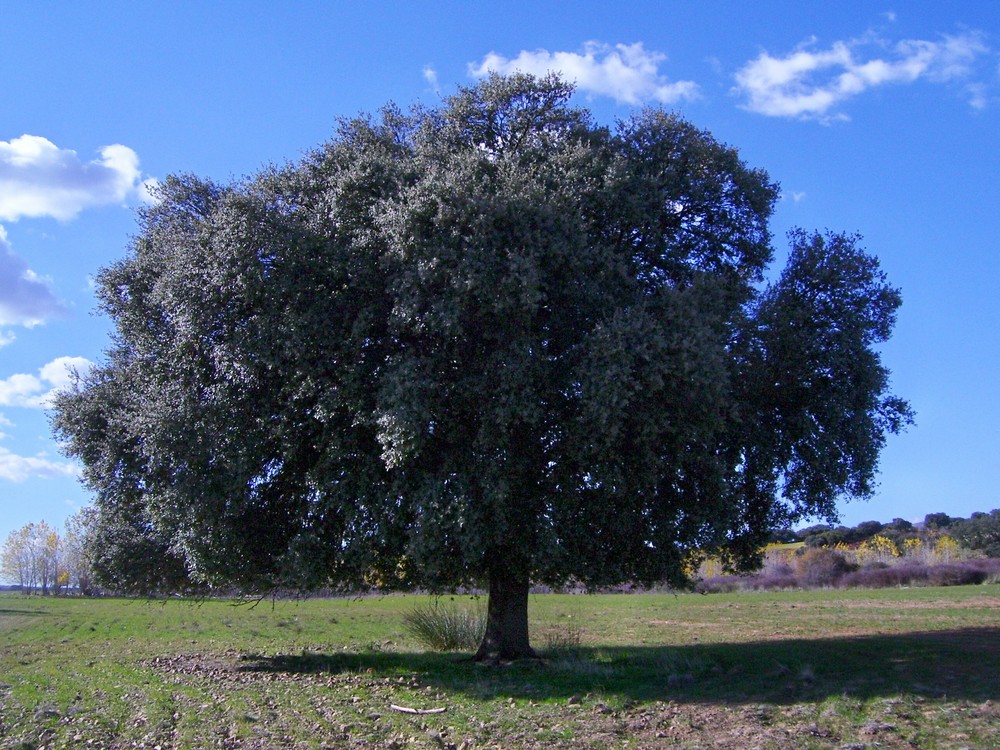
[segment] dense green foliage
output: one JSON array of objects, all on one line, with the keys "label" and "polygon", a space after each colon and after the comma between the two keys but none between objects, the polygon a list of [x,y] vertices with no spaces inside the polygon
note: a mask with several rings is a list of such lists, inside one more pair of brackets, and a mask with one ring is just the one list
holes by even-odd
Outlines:
[{"label": "dense green foliage", "polygon": [[105,545],[98,566],[105,580],[142,590],[220,583],[258,591],[277,586],[448,586],[488,580],[493,595],[526,601],[527,582],[685,581],[684,562],[695,551],[718,552],[735,565],[752,566],[769,529],[808,514],[833,515],[839,497],[870,495],[884,436],[908,423],[909,407],[888,392],[888,375],[874,346],[889,337],[900,298],[855,236],[794,233],[788,266],[775,283],[761,290],[772,252],[767,224],[778,190],[764,172],[744,166],[735,151],[674,116],[652,109],[607,130],[567,102],[573,90],[556,78],[492,77],[432,108],[345,121],[332,141],[295,164],[226,186],[183,175],[166,180],[159,204],[146,210],[130,254],[99,275],[100,303],[117,327],[108,359],[58,402],[55,426],[95,493]]},{"label": "dense green foliage", "polygon": [[819,524],[796,530],[782,529],[772,532],[771,542],[803,542],[810,547],[833,546],[839,544],[851,545],[870,539],[877,534],[883,536],[902,546],[906,539],[935,538],[942,534],[950,535],[966,550],[982,553],[989,557],[1000,557],[1000,509],[995,509],[988,513],[975,511],[970,518],[953,517],[946,513],[940,512],[927,514],[922,524],[915,524],[901,518],[895,518],[891,522],[865,521],[853,527]]},{"label": "dense green foliage", "polygon": [[991,557],[1000,557],[1000,509],[995,509],[988,513],[980,512],[973,513],[969,519],[952,519],[948,530],[961,545],[970,549],[980,551]]}]

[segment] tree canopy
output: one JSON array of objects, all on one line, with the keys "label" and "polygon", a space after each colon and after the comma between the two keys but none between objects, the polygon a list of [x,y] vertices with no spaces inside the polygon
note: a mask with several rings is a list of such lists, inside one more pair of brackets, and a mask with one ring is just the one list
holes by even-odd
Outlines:
[{"label": "tree canopy", "polygon": [[960,544],[971,549],[980,551],[991,557],[1000,557],[1000,507],[987,513],[983,512],[974,512],[969,519],[953,519],[949,530]]},{"label": "tree canopy", "polygon": [[529,654],[526,612],[529,582],[685,582],[692,556],[717,552],[736,567],[752,565],[770,530],[806,515],[835,516],[838,498],[870,496],[884,438],[910,421],[909,406],[892,394],[876,346],[889,337],[900,298],[855,235],[792,233],[789,263],[775,283],[763,284],[772,253],[768,222],[779,188],[731,149],[673,114],[648,109],[609,129],[569,102],[573,88],[556,78],[491,77],[430,108],[396,109],[341,122],[334,138],[298,162],[225,185],[184,174],[165,181],[158,204],[145,209],[129,254],[99,274],[100,304],[117,328],[105,361],[57,401],[54,424],[96,496],[100,532],[109,543],[99,565],[104,577],[139,590],[223,584],[254,592],[276,587],[489,585],[489,624],[480,657]]}]

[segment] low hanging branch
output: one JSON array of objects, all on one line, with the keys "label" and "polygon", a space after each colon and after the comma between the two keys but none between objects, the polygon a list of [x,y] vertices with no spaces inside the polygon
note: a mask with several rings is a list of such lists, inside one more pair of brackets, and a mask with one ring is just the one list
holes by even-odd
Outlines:
[{"label": "low hanging branch", "polygon": [[390,709],[403,713],[418,715],[439,714],[447,711],[447,707],[442,707],[430,709],[420,709],[390,704]]}]

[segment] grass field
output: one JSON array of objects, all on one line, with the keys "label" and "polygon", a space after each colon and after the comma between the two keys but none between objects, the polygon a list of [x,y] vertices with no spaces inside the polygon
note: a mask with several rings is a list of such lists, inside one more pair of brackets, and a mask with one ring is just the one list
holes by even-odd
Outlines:
[{"label": "grass field", "polygon": [[[467,655],[426,653],[404,631],[403,614],[428,599],[410,596],[354,600],[267,601],[253,607],[220,602],[54,599],[0,594],[0,747],[5,748],[484,748],[555,747],[816,748],[1000,748],[1000,585],[971,587],[692,595],[532,596],[531,606],[533,641],[546,655],[544,662],[495,667],[476,667]],[[393,706],[447,710],[432,714],[401,714]],[[483,606],[459,597],[456,606]]]}]

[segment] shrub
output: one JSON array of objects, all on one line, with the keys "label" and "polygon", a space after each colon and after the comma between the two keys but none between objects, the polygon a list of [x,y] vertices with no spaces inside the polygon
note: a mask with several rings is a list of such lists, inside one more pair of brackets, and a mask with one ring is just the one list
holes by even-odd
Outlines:
[{"label": "shrub", "polygon": [[961,585],[975,585],[985,583],[1000,570],[1000,561],[980,560],[959,564],[926,565],[920,564],[907,564],[889,567],[877,567],[867,566],[860,570],[844,575],[837,584],[845,588],[863,587],[868,588],[880,588],[917,585],[946,586]]},{"label": "shrub", "polygon": [[976,567],[986,572],[989,577],[1000,576],[1000,558],[987,558],[983,559],[973,560],[966,563]]},{"label": "shrub", "polygon": [[924,565],[901,565],[891,567],[883,564],[867,566],[843,576],[837,584],[844,588],[884,588],[924,584],[927,580],[929,568]]},{"label": "shrub", "polygon": [[743,590],[743,580],[736,576],[715,576],[705,578],[697,582],[694,587],[695,592],[704,594],[711,593],[730,593]]},{"label": "shrub", "polygon": [[788,563],[783,563],[776,565],[769,571],[770,575],[777,576],[794,576],[794,569]]},{"label": "shrub", "polygon": [[947,563],[950,562],[959,555],[960,548],[958,543],[951,536],[945,535],[941,535],[936,541],[934,545],[934,555],[936,560]]},{"label": "shrub", "polygon": [[812,587],[833,585],[845,574],[851,571],[853,567],[841,553],[827,548],[807,548],[801,555],[797,556],[795,563],[801,585]]},{"label": "shrub", "polygon": [[977,585],[983,583],[989,575],[986,571],[973,566],[952,564],[944,564],[931,567],[929,571],[928,580],[929,585],[942,586],[965,585]]},{"label": "shrub", "polygon": [[773,573],[753,576],[746,579],[744,587],[746,589],[758,591],[769,590],[767,591],[795,589],[800,585],[797,578],[789,568],[787,573]]},{"label": "shrub", "polygon": [[799,587],[799,582],[796,576],[790,572],[785,573],[767,573],[745,576],[718,576],[702,579],[694,586],[694,591],[698,593],[729,593],[743,591],[766,591],[795,589]]},{"label": "shrub", "polygon": [[966,560],[959,564],[963,567],[973,568],[983,574],[983,579],[980,583],[989,584],[995,584],[1000,583],[1000,558],[992,557],[994,558],[983,558]]},{"label": "shrub", "polygon": [[474,609],[441,606],[438,601],[424,606],[419,606],[404,615],[404,625],[409,634],[426,647],[439,651],[475,651],[481,642],[486,629],[486,617],[482,607]]}]

